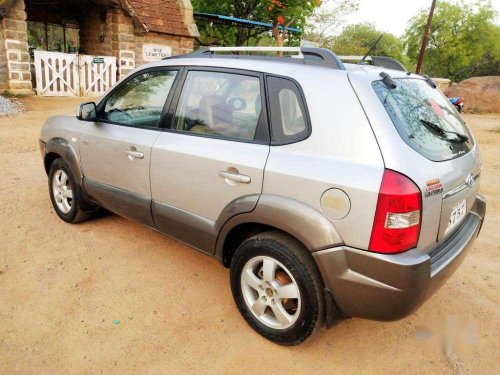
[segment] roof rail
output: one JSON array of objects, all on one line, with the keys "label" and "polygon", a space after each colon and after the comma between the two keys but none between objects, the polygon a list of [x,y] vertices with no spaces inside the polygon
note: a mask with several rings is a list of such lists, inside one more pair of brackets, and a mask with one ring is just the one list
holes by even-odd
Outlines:
[{"label": "roof rail", "polygon": [[[341,70],[347,70],[342,62],[334,53],[327,49],[312,47],[205,47],[183,56],[191,58],[204,57],[210,58],[215,57],[249,58],[254,59],[268,59],[299,63],[310,65],[323,66]],[[241,52],[279,52],[294,53],[296,54],[285,56],[288,58],[280,58],[276,56],[256,55],[252,55],[238,54]],[[221,55],[215,53],[226,53]]]},{"label": "roof rail", "polygon": [[[401,71],[408,73],[407,69],[406,69],[402,63],[395,59],[389,57],[381,56],[368,56],[364,59],[367,61],[371,61],[373,65],[379,67],[383,67],[389,69]],[[355,61],[360,62],[364,56],[337,56],[343,61]]]}]

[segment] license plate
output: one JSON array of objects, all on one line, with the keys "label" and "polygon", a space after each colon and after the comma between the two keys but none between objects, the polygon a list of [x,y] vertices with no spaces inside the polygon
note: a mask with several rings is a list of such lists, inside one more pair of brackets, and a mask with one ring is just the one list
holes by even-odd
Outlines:
[{"label": "license plate", "polygon": [[466,200],[464,199],[453,207],[445,234],[447,233],[456,227],[466,215]]}]

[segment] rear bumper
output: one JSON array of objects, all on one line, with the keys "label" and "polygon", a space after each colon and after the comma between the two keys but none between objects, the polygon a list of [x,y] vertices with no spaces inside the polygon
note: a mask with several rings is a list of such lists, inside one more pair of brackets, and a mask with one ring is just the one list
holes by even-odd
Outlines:
[{"label": "rear bumper", "polygon": [[428,253],[424,253],[416,249],[394,255],[379,254],[342,246],[313,253],[327,288],[331,291],[340,310],[345,315],[385,321],[400,319],[412,313],[436,291],[456,270],[473,244],[482,227],[486,209],[486,201],[482,196],[478,195],[471,210],[457,230]]}]

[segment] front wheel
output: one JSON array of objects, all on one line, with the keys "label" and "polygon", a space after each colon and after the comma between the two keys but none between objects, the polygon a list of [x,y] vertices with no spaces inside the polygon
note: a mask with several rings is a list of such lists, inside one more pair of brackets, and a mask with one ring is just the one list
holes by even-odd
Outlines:
[{"label": "front wheel", "polygon": [[322,325],[324,314],[324,287],[317,268],[311,256],[305,248],[297,241],[280,232],[271,231],[254,236],[242,243],[236,251],[231,262],[231,286],[234,299],[240,312],[250,326],[263,336],[276,343],[283,345],[296,345],[301,343],[305,340]]},{"label": "front wheel", "polygon": [[88,205],[85,201],[68,164],[61,158],[54,160],[49,171],[49,193],[54,209],[59,217],[66,222],[71,223],[76,223],[81,222],[89,218],[89,212],[82,209],[83,206]]}]

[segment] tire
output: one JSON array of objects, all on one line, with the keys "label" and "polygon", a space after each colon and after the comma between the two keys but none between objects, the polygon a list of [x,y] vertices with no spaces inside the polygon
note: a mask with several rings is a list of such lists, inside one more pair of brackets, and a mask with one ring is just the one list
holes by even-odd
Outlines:
[{"label": "tire", "polygon": [[[86,220],[90,217],[92,210],[92,206],[84,199],[82,190],[77,183],[69,166],[62,158],[57,158],[52,164],[49,171],[48,178],[49,193],[53,207],[58,216],[65,222],[75,224]],[[70,199],[67,191],[70,191],[72,196]]]},{"label": "tire", "polygon": [[[298,241],[279,231],[270,231],[250,237],[239,246],[232,259],[230,269],[230,278],[232,293],[236,304],[243,317],[253,329],[266,338],[280,345],[297,345],[303,342],[323,325],[324,317],[324,286],[315,262],[309,252]],[[273,261],[276,272],[264,270],[271,270]]]}]

